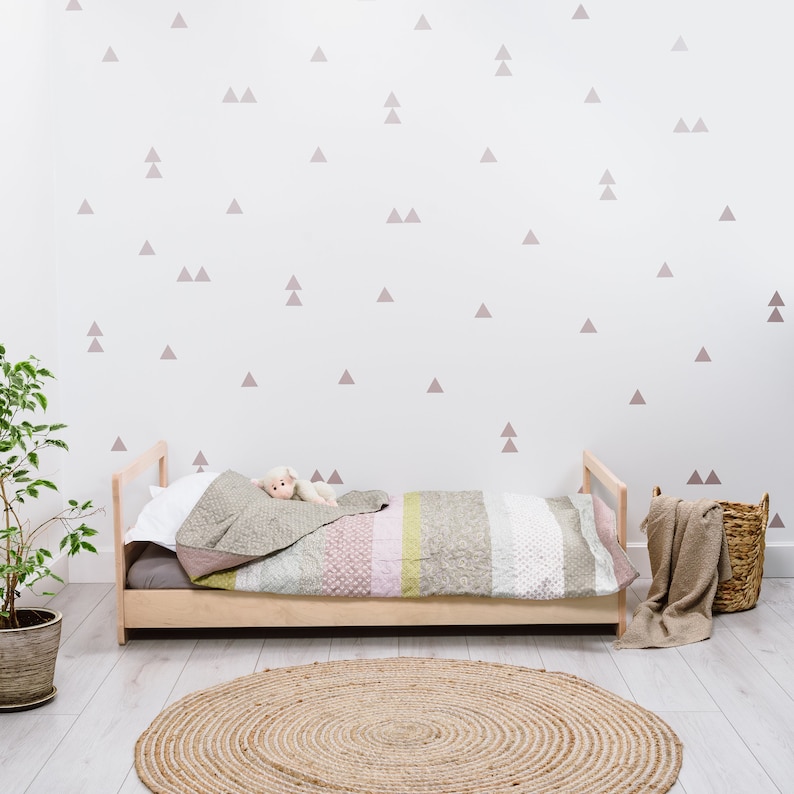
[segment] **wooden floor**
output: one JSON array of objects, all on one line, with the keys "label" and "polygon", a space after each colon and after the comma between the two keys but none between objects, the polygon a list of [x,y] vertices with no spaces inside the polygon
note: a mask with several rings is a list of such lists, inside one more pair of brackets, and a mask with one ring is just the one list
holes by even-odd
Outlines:
[{"label": "wooden floor", "polygon": [[[659,714],[677,733],[684,744],[684,763],[673,794],[792,794],[794,790],[794,579],[765,579],[758,607],[748,612],[717,616],[711,640],[674,649],[614,651],[610,636],[589,629],[580,633],[549,629],[526,633],[472,630],[464,635],[445,631],[376,633],[295,633],[237,632],[233,634],[139,635],[124,647],[116,645],[114,586],[103,584],[70,585],[50,603],[64,613],[62,645],[56,672],[57,697],[46,706],[27,712],[0,714],[1,779],[3,792],[47,794],[129,794],[149,791],[138,781],[133,762],[134,741],[164,707],[189,692],[266,668],[348,658],[407,656],[430,656],[492,661],[573,673]],[[648,581],[636,582],[629,595],[629,612],[647,593]]]}]

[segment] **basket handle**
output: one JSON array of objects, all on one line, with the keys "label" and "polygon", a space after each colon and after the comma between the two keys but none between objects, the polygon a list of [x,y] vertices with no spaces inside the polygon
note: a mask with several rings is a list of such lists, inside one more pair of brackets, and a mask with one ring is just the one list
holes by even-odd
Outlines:
[{"label": "basket handle", "polygon": [[661,495],[661,490],[659,486],[657,485],[658,486],[654,486],[652,494],[652,496],[656,497]]}]

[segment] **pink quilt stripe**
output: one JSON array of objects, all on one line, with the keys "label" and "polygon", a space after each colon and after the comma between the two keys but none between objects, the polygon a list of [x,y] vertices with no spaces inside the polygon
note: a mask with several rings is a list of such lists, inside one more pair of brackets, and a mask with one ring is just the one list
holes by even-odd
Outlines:
[{"label": "pink quilt stripe", "polygon": [[373,526],[371,570],[372,574],[371,587],[371,595],[378,597],[401,597],[402,593],[403,496],[404,495],[390,495],[390,504],[378,513],[370,514],[374,520]]},{"label": "pink quilt stripe", "polygon": [[371,569],[371,552],[374,514],[357,514],[343,517],[327,526],[322,589],[323,595],[332,596],[362,597],[370,595]]}]

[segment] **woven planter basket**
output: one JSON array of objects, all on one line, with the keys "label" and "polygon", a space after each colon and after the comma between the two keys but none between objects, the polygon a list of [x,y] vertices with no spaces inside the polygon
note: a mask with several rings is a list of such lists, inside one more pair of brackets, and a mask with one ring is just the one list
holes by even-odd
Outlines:
[{"label": "woven planter basket", "polygon": [[[762,582],[765,546],[765,533],[768,521],[769,505],[769,496],[765,492],[757,505],[736,502],[716,500],[723,508],[723,522],[726,534],[732,571],[732,579],[719,583],[712,607],[714,612],[735,612],[750,609],[756,605],[760,592]],[[657,485],[652,492],[654,496],[660,495],[661,491]]]}]

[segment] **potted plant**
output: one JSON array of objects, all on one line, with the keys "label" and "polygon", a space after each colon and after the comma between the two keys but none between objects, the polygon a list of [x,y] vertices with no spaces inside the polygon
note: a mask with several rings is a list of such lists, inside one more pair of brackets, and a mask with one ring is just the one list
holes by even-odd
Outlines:
[{"label": "potted plant", "polygon": [[[17,604],[22,586],[31,589],[47,578],[64,581],[49,568],[54,555],[47,546],[55,544],[49,529],[57,529],[60,535],[59,548],[69,556],[82,551],[97,552],[88,540],[97,531],[85,525],[85,520],[101,511],[89,501],[81,503],[71,499],[60,511],[42,520],[25,517],[23,510],[45,490],[58,491],[56,484],[37,475],[40,452],[52,448],[68,450],[67,444],[57,436],[67,425],[40,423],[40,415],[46,411],[48,402],[43,390],[44,382],[54,377],[35,357],[15,364],[8,363],[4,346],[0,345],[0,538],[0,712],[40,706],[55,697],[54,668],[60,639],[61,613],[45,607],[24,607]],[[53,595],[46,591],[37,595]]]}]

